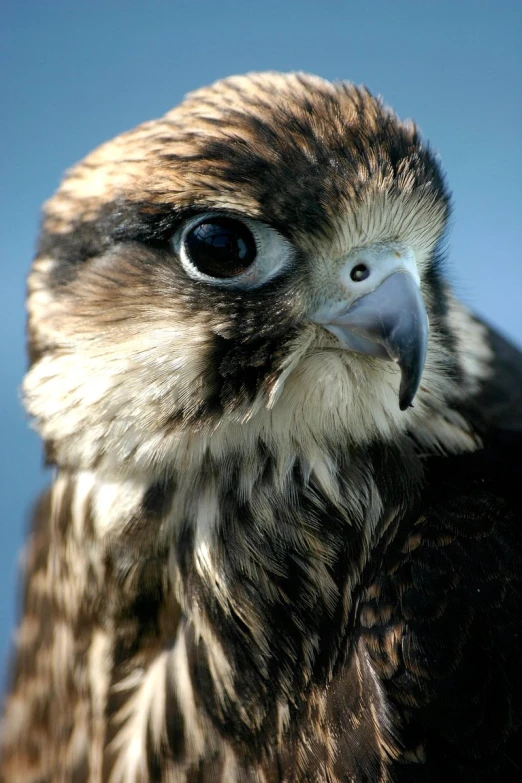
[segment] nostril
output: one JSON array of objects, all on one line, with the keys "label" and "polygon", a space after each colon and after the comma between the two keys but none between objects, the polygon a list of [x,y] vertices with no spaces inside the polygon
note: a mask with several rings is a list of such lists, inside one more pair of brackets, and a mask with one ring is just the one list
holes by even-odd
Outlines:
[{"label": "nostril", "polygon": [[355,282],[359,282],[364,280],[368,278],[370,274],[370,270],[366,265],[361,263],[355,266],[351,271],[350,275],[351,279]]}]

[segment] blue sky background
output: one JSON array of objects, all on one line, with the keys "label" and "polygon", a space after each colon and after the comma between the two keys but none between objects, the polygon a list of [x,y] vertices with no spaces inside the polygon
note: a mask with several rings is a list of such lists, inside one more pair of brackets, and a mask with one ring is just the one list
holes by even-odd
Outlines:
[{"label": "blue sky background", "polygon": [[368,85],[403,117],[413,117],[441,156],[454,197],[453,230],[450,239],[450,275],[460,295],[512,339],[522,343],[522,135],[522,0],[373,0],[369,2],[239,1],[79,0],[0,0],[0,200],[1,331],[0,436],[0,672],[5,670],[5,658],[15,619],[17,564],[32,501],[48,479],[42,470],[40,441],[29,430],[17,395],[24,368],[24,286],[33,252],[41,203],[54,192],[64,170],[100,143],[142,121],[162,115],[188,91],[229,74],[261,69],[306,70],[330,79],[347,79]]}]

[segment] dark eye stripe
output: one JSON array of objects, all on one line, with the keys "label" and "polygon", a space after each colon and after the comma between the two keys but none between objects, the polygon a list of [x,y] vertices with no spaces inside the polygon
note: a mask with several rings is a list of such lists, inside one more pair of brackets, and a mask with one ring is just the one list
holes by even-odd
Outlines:
[{"label": "dark eye stripe", "polygon": [[208,276],[224,279],[233,277],[245,271],[255,261],[257,254],[256,242],[250,229],[241,222],[232,218],[224,217],[214,217],[202,221],[190,229],[184,239],[185,249],[191,262],[197,270]]}]

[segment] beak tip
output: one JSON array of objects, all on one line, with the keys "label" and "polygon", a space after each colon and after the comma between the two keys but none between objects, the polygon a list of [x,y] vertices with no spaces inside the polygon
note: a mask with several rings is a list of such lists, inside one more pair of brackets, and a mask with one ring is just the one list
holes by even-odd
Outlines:
[{"label": "beak tip", "polygon": [[399,407],[401,411],[405,411],[409,409],[410,408],[414,408],[414,406],[412,402],[407,399],[405,400],[401,400],[400,398],[399,403]]},{"label": "beak tip", "polygon": [[412,357],[413,361],[407,362],[400,362],[401,376],[401,381],[399,391],[399,407],[401,411],[405,411],[410,408],[413,408],[413,402],[419,390],[426,353],[426,341],[423,348],[418,356]]},{"label": "beak tip", "polygon": [[401,411],[405,411],[411,407],[413,409],[412,398],[410,394],[407,395],[399,394],[399,407]]}]

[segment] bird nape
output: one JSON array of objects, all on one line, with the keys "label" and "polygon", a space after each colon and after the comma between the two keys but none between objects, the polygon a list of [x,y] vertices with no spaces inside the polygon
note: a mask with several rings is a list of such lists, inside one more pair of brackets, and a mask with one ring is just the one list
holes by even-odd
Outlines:
[{"label": "bird nape", "polygon": [[1,779],[6,783],[218,783],[427,783],[512,781],[520,777],[522,698],[520,667],[522,648],[522,355],[460,304],[443,275],[442,252],[451,201],[437,159],[412,122],[403,122],[365,89],[301,74],[262,73],[230,78],[191,94],[162,119],[148,122],[102,146],[71,170],[47,205],[28,292],[30,369],[24,384],[25,405],[42,438],[56,478],[36,508],[25,560],[25,593],[4,717]]}]

